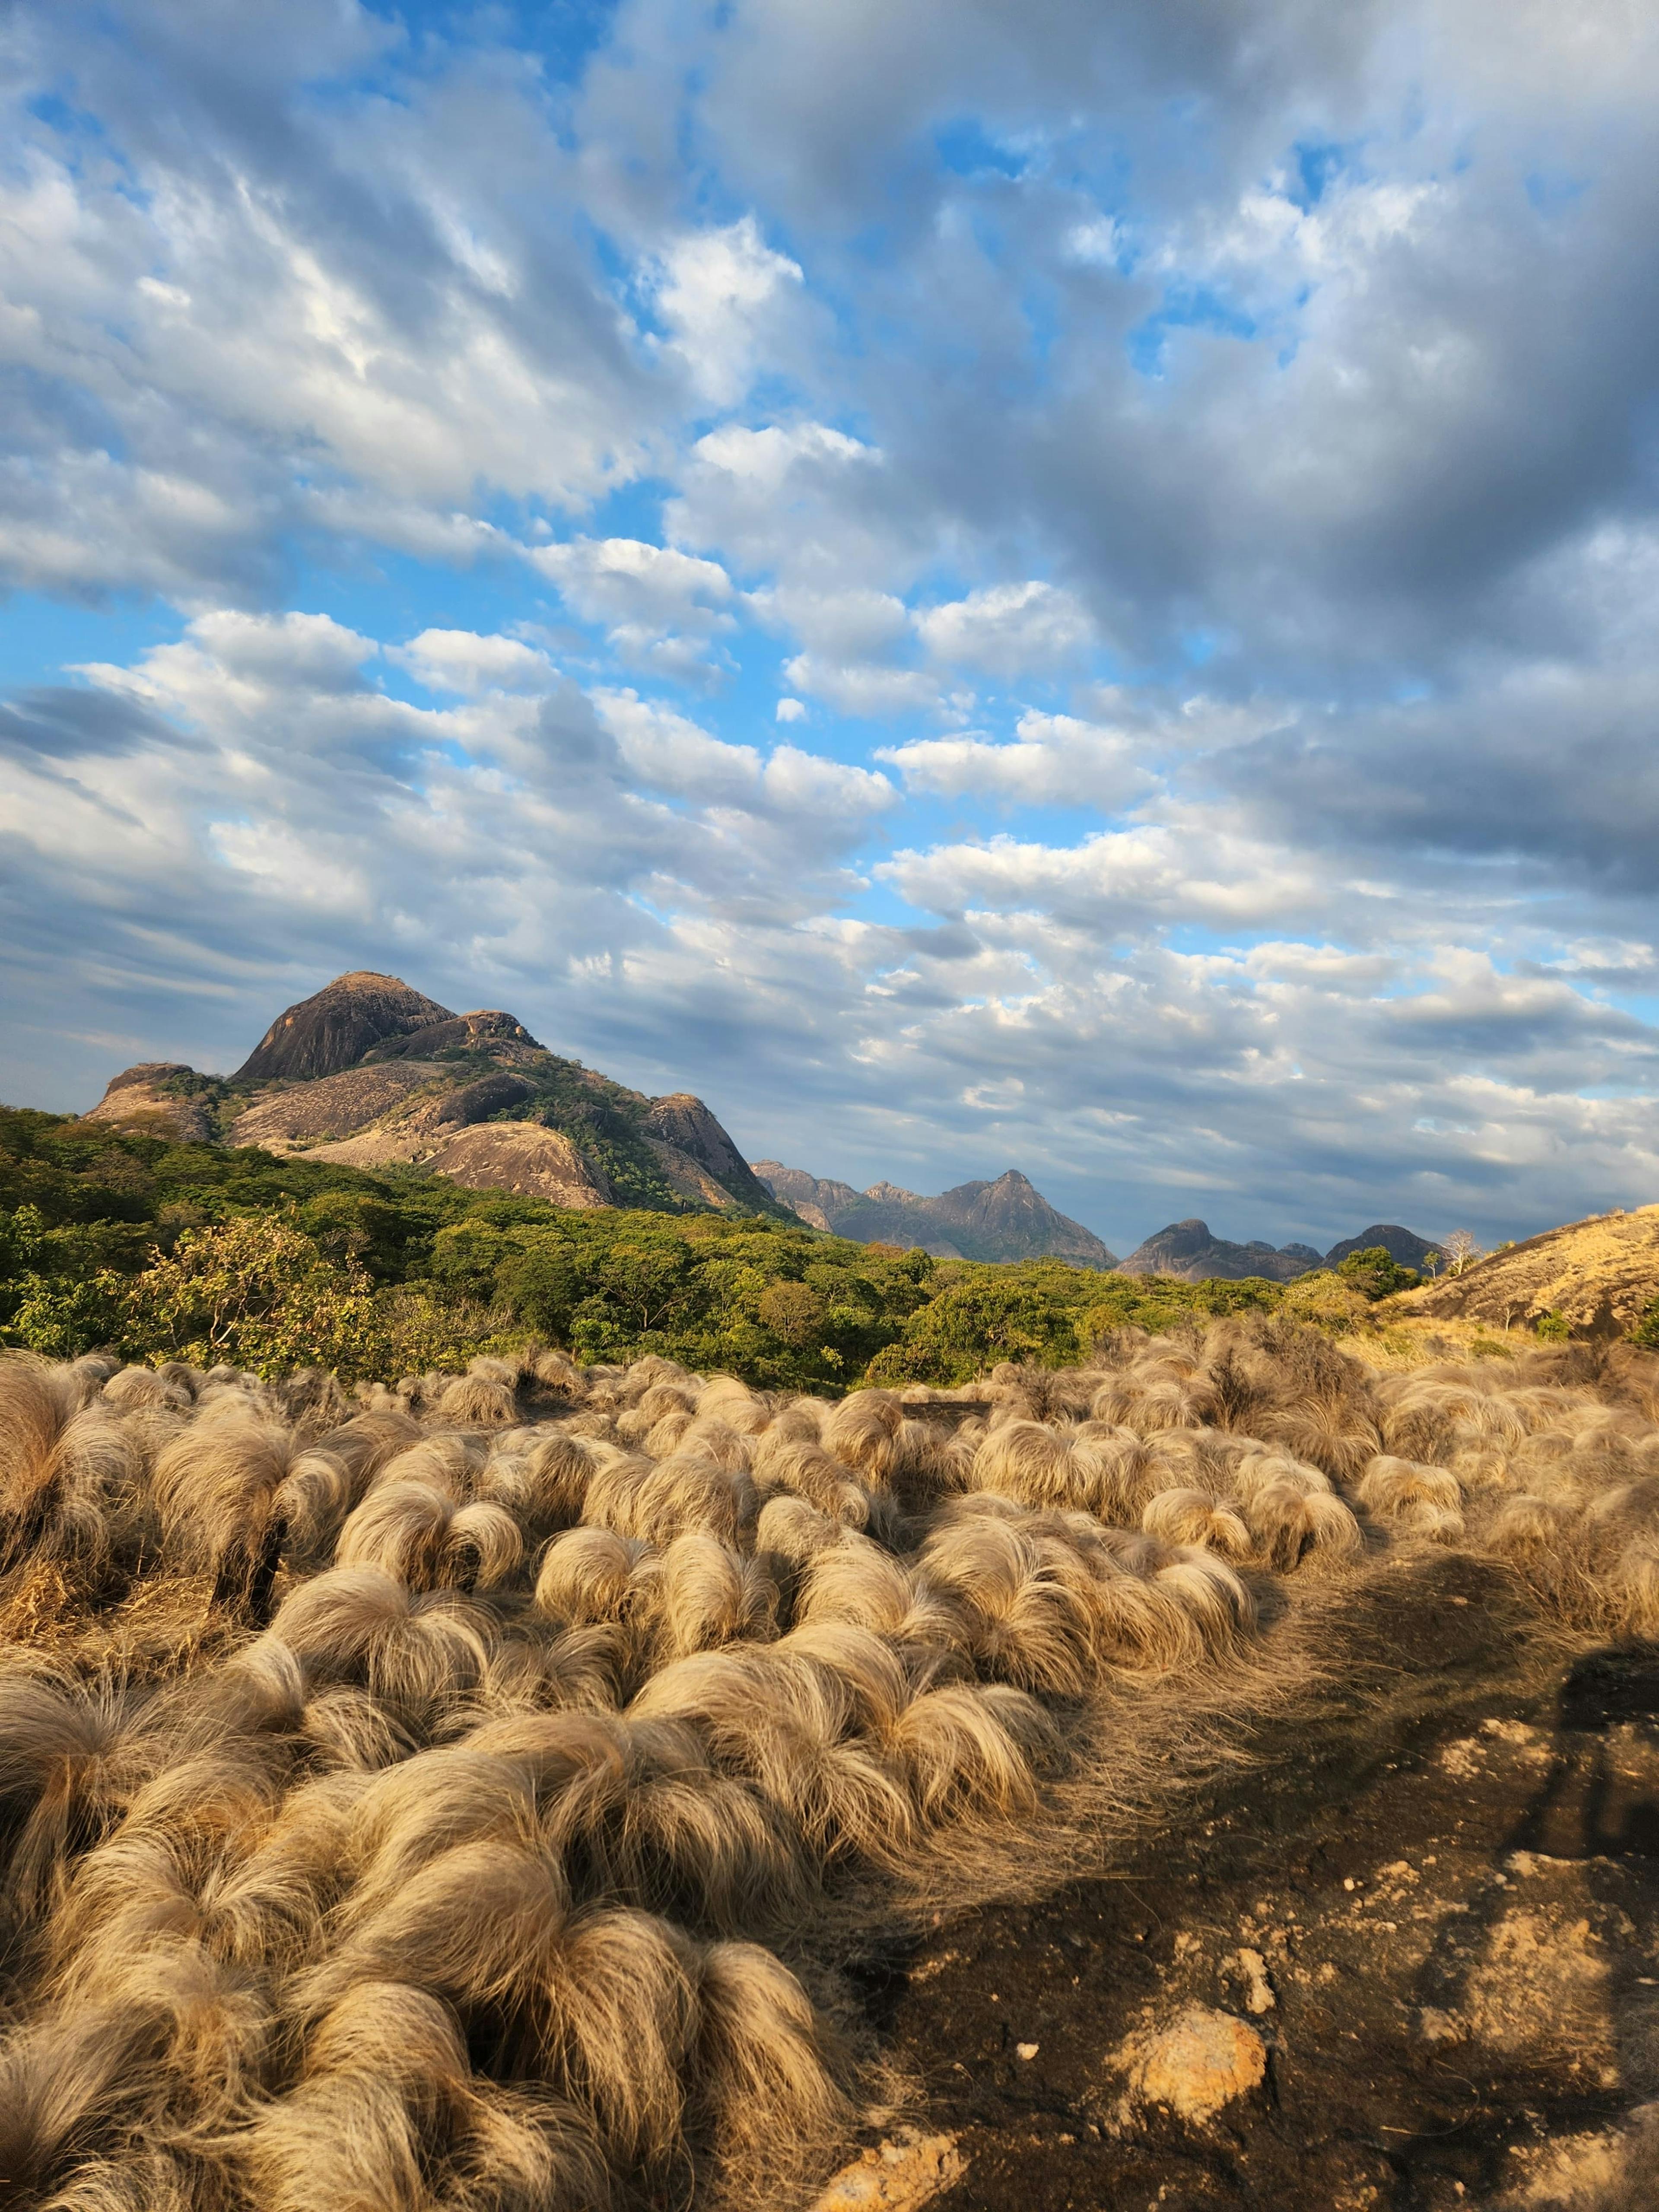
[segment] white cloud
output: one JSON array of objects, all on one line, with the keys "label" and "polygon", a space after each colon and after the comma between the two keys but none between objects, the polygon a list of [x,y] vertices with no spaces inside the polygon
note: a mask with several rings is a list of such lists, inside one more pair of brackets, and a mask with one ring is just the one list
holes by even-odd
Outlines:
[{"label": "white cloud", "polygon": [[647,787],[709,803],[741,805],[756,798],[763,764],[754,748],[723,743],[678,711],[625,689],[597,692],[594,700],[602,720],[617,738],[628,769]]},{"label": "white cloud", "polygon": [[[1381,1212],[1439,1229],[1449,1209],[1509,1230],[1653,1188],[1654,1034],[1614,1001],[1652,991],[1655,499],[1642,471],[1659,283],[1647,149],[1659,77],[1654,26],[1630,9],[1311,7],[1156,10],[736,8],[623,0],[586,60],[555,85],[489,11],[437,45],[331,0],[238,13],[157,0],[120,41],[80,9],[19,0],[0,170],[0,579],[61,599],[83,682],[0,703],[9,1066],[58,1070],[65,1031],[221,1060],[335,966],[386,964],[467,1002],[490,996],[619,1073],[707,1088],[746,1138],[823,1169],[933,1183],[1016,1163],[1114,1231],[1201,1204],[1239,1233],[1347,1229]],[[578,689],[569,631],[527,628],[526,586],[557,592],[641,688]],[[975,840],[973,802],[1074,811],[1060,833]],[[945,114],[1019,155],[1018,179],[934,157]],[[874,724],[875,760],[812,752],[809,701]],[[131,591],[172,642],[129,652],[88,609]],[[412,601],[477,626],[410,635],[395,556],[428,565]],[[295,574],[350,576],[327,614],[281,615]],[[387,696],[387,665],[422,672],[435,704]],[[728,678],[719,715],[690,698]]]},{"label": "white cloud", "polygon": [[825,702],[839,712],[854,717],[872,718],[937,708],[943,703],[938,679],[925,673],[862,662],[839,662],[811,653],[796,655],[784,666],[785,679],[797,690]]},{"label": "white cloud", "polygon": [[617,537],[601,540],[586,538],[527,549],[526,558],[556,585],[568,608],[582,620],[605,627],[611,648],[629,663],[651,665],[662,674],[693,680],[705,669],[710,641],[737,627],[729,606],[735,595],[727,573],[716,562],[637,539]]},{"label": "white cloud", "polygon": [[1026,803],[1114,810],[1146,795],[1155,781],[1151,771],[1138,761],[1135,734],[1071,716],[1026,711],[1019,717],[1015,744],[997,744],[975,734],[922,740],[879,750],[878,757],[899,768],[909,789],[951,798],[979,794]]},{"label": "white cloud", "polygon": [[1072,592],[1040,580],[981,587],[960,600],[927,608],[915,617],[917,632],[930,654],[947,665],[966,665],[1012,680],[1024,675],[1053,673],[1081,662],[1097,641],[1095,627],[1085,609]]},{"label": "white cloud", "polygon": [[730,619],[722,611],[733,595],[729,578],[718,563],[636,539],[618,537],[602,540],[579,538],[566,544],[535,548],[527,557],[556,583],[572,610],[584,620],[599,623],[649,623],[664,631],[694,624],[707,628]]},{"label": "white cloud", "polygon": [[428,689],[471,696],[489,690],[534,691],[550,688],[555,675],[546,653],[510,636],[429,628],[393,654]]},{"label": "white cloud", "polygon": [[765,359],[786,342],[787,307],[805,281],[799,264],[766,246],[752,213],[723,228],[687,234],[662,252],[653,286],[658,310],[673,334],[671,349],[684,359],[698,394],[720,406],[730,406],[742,399]]}]

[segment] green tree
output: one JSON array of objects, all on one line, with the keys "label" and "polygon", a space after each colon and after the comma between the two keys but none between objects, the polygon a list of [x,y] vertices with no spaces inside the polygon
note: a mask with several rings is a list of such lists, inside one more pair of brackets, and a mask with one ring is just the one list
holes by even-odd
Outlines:
[{"label": "green tree", "polygon": [[141,1357],[159,1352],[205,1366],[228,1361],[270,1376],[308,1365],[330,1369],[345,1377],[382,1371],[392,1364],[392,1347],[368,1275],[355,1261],[331,1261],[288,1218],[246,1217],[220,1226],[184,1231],[172,1253],[120,1287],[125,1339]]},{"label": "green tree", "polygon": [[496,1266],[493,1285],[496,1300],[518,1321],[555,1342],[567,1344],[575,1309],[586,1293],[586,1285],[572,1249],[561,1239],[540,1237],[507,1253]]},{"label": "green tree", "polygon": [[1341,1261],[1336,1272],[1359,1289],[1372,1302],[1418,1284],[1421,1278],[1417,1272],[1397,1262],[1386,1247],[1379,1245],[1351,1253]]},{"label": "green tree", "polygon": [[758,1317],[763,1325],[787,1345],[799,1348],[816,1343],[822,1335],[829,1311],[824,1299],[805,1283],[781,1279],[768,1285],[758,1300]]},{"label": "green tree", "polygon": [[870,1363],[868,1380],[891,1385],[915,1381],[948,1386],[967,1382],[1002,1360],[1035,1360],[1054,1365],[1076,1361],[1082,1351],[1078,1326],[1083,1301],[1097,1279],[1061,1266],[980,1266],[951,1281],[908,1319],[900,1339]]}]

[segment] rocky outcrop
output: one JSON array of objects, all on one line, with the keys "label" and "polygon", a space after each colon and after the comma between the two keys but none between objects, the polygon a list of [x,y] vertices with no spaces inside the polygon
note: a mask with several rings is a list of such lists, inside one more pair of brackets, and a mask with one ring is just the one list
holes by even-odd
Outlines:
[{"label": "rocky outcrop", "polygon": [[276,1091],[243,1113],[231,1127],[231,1141],[239,1146],[256,1146],[280,1153],[356,1135],[409,1102],[420,1091],[442,1078],[444,1071],[428,1063],[402,1061],[357,1068]]},{"label": "rocky outcrop", "polygon": [[1110,1270],[1116,1262],[1100,1238],[1054,1208],[1018,1170],[1009,1170],[994,1182],[973,1181],[931,1198],[884,1181],[860,1193],[844,1182],[819,1178],[774,1160],[757,1163],[754,1171],[770,1193],[810,1224],[856,1241],[921,1249],[939,1257],[1000,1261],[1051,1256],[1087,1267]]},{"label": "rocky outcrop", "polygon": [[730,1137],[704,1103],[691,1094],[672,1094],[652,1100],[644,1124],[649,1135],[670,1146],[714,1179],[733,1199],[765,1211],[770,1194],[739,1154]]},{"label": "rocky outcrop", "polygon": [[1020,1171],[1010,1169],[994,1182],[969,1182],[926,1202],[930,1214],[969,1259],[1006,1260],[1037,1256],[1063,1259],[1085,1267],[1109,1271],[1117,1265],[1115,1255],[1099,1237],[1051,1206]]},{"label": "rocky outcrop", "polygon": [[1202,1219],[1192,1218],[1170,1224],[1149,1237],[1121,1263],[1121,1271],[1127,1274],[1168,1277],[1188,1282],[1258,1278],[1285,1283],[1325,1265],[1323,1256],[1314,1248],[1295,1243],[1278,1249],[1259,1240],[1241,1243],[1215,1237]]},{"label": "rocky outcrop", "polygon": [[469,1127],[524,1103],[534,1094],[534,1085],[522,1076],[505,1072],[477,1079],[453,1091],[434,1103],[434,1118],[438,1126]]},{"label": "rocky outcrop", "polygon": [[457,1051],[480,1052],[515,1060],[544,1049],[517,1018],[500,1010],[479,1010],[428,1024],[374,1046],[366,1056],[371,1061],[403,1057],[434,1057]]},{"label": "rocky outcrop", "polygon": [[702,1166],[672,1145],[659,1138],[647,1138],[651,1151],[668,1183],[678,1196],[698,1205],[726,1212],[738,1210],[740,1202]]},{"label": "rocky outcrop", "polygon": [[1325,1256],[1324,1266],[1334,1269],[1352,1253],[1379,1248],[1386,1249],[1398,1265],[1421,1271],[1430,1253],[1439,1249],[1436,1245],[1399,1224],[1376,1224],[1334,1245]]},{"label": "rocky outcrop", "polygon": [[544,1199],[555,1206],[587,1211],[612,1204],[612,1192],[602,1172],[583,1156],[562,1133],[530,1123],[490,1122],[464,1130],[436,1148],[427,1163],[432,1170],[470,1189],[494,1188]]},{"label": "rocky outcrop", "polygon": [[811,1226],[829,1231],[836,1216],[859,1203],[861,1194],[853,1186],[833,1179],[822,1179],[776,1161],[764,1160],[751,1164],[756,1176],[777,1200],[786,1205]]},{"label": "rocky outcrop", "polygon": [[392,976],[360,970],[338,978],[280,1017],[234,1079],[209,1078],[178,1063],[148,1063],[118,1076],[88,1119],[122,1121],[176,1137],[295,1152],[365,1169],[416,1165],[479,1188],[496,1187],[581,1207],[605,1205],[781,1212],[707,1104],[687,1092],[653,1100],[544,1048],[512,1014],[495,1008],[456,1014]]},{"label": "rocky outcrop", "polygon": [[1427,1240],[1397,1224],[1378,1224],[1340,1242],[1323,1255],[1309,1244],[1293,1242],[1277,1248],[1261,1240],[1237,1243],[1214,1237],[1203,1219],[1191,1218],[1169,1224],[1146,1239],[1121,1263],[1123,1273],[1159,1275],[1189,1282],[1257,1278],[1285,1283],[1320,1268],[1335,1268],[1352,1253],[1382,1246],[1401,1266],[1420,1268],[1433,1247]]},{"label": "rocky outcrop", "polygon": [[139,1132],[166,1135],[182,1141],[211,1141],[217,1134],[207,1094],[213,1089],[185,1064],[156,1062],[138,1064],[112,1077],[101,1100],[82,1118],[87,1121],[118,1124]]},{"label": "rocky outcrop", "polygon": [[431,1024],[456,1019],[448,1010],[394,977],[371,971],[356,971],[338,978],[279,1016],[233,1079],[238,1082],[313,1081],[353,1068],[378,1044]]}]

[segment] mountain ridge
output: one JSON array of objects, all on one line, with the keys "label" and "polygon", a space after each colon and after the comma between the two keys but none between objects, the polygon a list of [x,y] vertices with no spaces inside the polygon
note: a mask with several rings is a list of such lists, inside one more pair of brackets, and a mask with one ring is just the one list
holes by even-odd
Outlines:
[{"label": "mountain ridge", "polygon": [[1166,1225],[1149,1237],[1119,1264],[1121,1273],[1145,1276],[1160,1275],[1188,1282],[1257,1277],[1287,1283],[1307,1273],[1335,1268],[1352,1253],[1382,1246],[1400,1265],[1420,1269],[1435,1246],[1400,1224],[1375,1224],[1353,1237],[1340,1240],[1322,1255],[1311,1245],[1293,1242],[1276,1248],[1259,1239],[1238,1243],[1214,1237],[1203,1219],[1191,1217]]},{"label": "mountain ridge", "polygon": [[496,1008],[458,1014],[392,975],[360,969],[342,975],[281,1013],[233,1077],[210,1076],[181,1063],[148,1061],[118,1073],[84,1119],[148,1127],[176,1138],[213,1140],[360,1167],[416,1166],[476,1188],[499,1188],[580,1209],[628,1204],[669,1212],[709,1209],[781,1217],[786,1212],[750,1171],[732,1139],[704,1102],[684,1091],[654,1100],[548,1050],[512,1015]]},{"label": "mountain ridge", "polygon": [[972,1181],[931,1198],[883,1181],[860,1193],[849,1185],[769,1160],[751,1164],[760,1182],[808,1224],[861,1242],[915,1244],[939,1257],[997,1261],[1050,1256],[1108,1273],[1118,1264],[1109,1249],[1091,1231],[1055,1210],[1018,1170],[1009,1169],[994,1181]]},{"label": "mountain ridge", "polygon": [[143,1061],[118,1073],[83,1120],[120,1123],[180,1139],[259,1147],[356,1167],[405,1166],[581,1210],[615,1206],[675,1212],[712,1210],[793,1218],[853,1241],[921,1248],[939,1258],[1001,1262],[1048,1257],[1102,1272],[1199,1279],[1262,1276],[1282,1283],[1380,1243],[1402,1265],[1420,1267],[1430,1245],[1400,1224],[1377,1224],[1320,1255],[1312,1246],[1217,1239],[1197,1217],[1167,1224],[1120,1261],[1099,1237],[1053,1206],[1017,1168],[929,1197],[884,1179],[864,1190],[769,1159],[750,1164],[704,1101],[683,1090],[653,1098],[550,1051],[510,1012],[493,1007],[458,1013],[393,975],[362,969],[345,973],[281,1012],[233,1076],[211,1075],[177,1061]]}]

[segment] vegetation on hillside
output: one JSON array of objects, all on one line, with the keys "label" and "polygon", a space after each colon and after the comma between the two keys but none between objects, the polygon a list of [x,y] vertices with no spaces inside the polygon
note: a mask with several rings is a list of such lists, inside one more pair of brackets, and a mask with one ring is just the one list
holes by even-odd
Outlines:
[{"label": "vegetation on hillside", "polygon": [[[1131,1325],[1162,1331],[1187,1317],[1316,1305],[1304,1285],[1125,1278],[1047,1261],[1005,1265],[952,1261],[827,1236],[792,1219],[619,1210],[574,1212],[501,1192],[472,1191],[411,1170],[366,1172],[325,1163],[127,1133],[43,1113],[0,1109],[0,1340],[59,1358],[107,1347],[135,1359],[226,1360],[270,1375],[301,1364],[328,1366],[347,1377],[464,1366],[471,1356],[541,1339],[591,1364],[659,1353],[700,1371],[729,1371],[757,1386],[839,1391],[863,1381],[960,1384],[1006,1358],[1074,1362],[1108,1331]],[[1339,1326],[1364,1301],[1330,1276]]]}]

